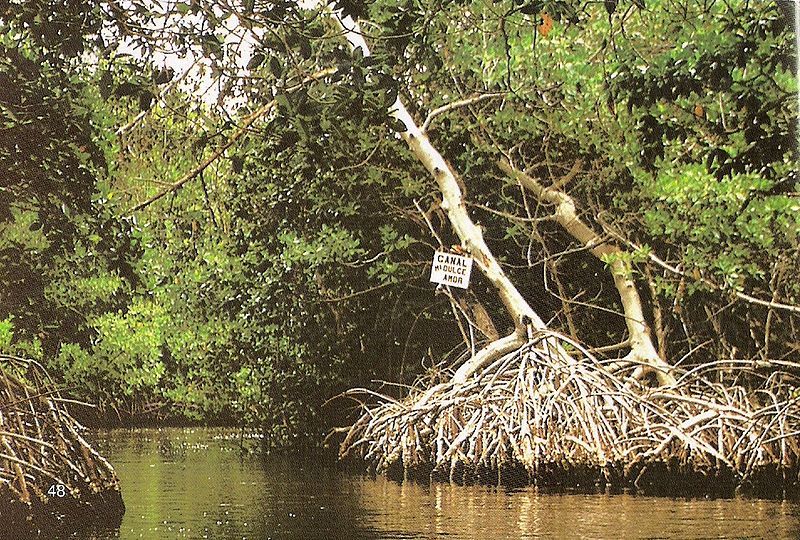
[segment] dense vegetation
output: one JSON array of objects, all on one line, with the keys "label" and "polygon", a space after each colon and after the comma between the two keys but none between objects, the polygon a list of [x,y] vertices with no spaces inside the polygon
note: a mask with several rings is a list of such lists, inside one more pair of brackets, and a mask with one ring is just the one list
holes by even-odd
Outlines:
[{"label": "dense vegetation", "polygon": [[[614,359],[628,331],[610,268],[621,259],[639,288],[661,360],[685,366],[705,361],[790,359],[799,352],[800,200],[797,195],[797,81],[791,13],[770,2],[623,1],[339,1],[335,8],[360,18],[373,54],[350,48],[326,11],[280,1],[36,2],[5,0],[0,11],[0,350],[40,360],[74,397],[97,403],[107,420],[227,422],[261,428],[274,446],[318,441],[342,403],[322,407],[325,400],[348,388],[383,380],[402,385],[382,390],[397,395],[420,375],[432,383],[448,376],[456,358],[506,334],[518,324],[504,308],[489,280],[476,271],[469,291],[437,289],[427,282],[432,251],[459,244],[434,181],[397,135],[407,128],[389,113],[399,95],[456,172],[468,211],[512,282],[550,326]],[[547,186],[570,193],[584,222],[623,250],[598,260],[551,218],[552,210],[496,165],[503,158]]]}]

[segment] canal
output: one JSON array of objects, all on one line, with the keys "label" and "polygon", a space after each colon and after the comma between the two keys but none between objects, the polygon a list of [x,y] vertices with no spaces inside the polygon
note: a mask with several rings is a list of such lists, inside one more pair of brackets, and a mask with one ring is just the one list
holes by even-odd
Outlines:
[{"label": "canal", "polygon": [[533,488],[510,490],[494,487],[404,483],[350,474],[322,462],[241,454],[236,432],[220,429],[172,428],[101,431],[91,435],[99,450],[114,464],[119,475],[127,510],[120,528],[84,531],[76,537],[96,540],[113,538],[132,539],[210,538],[219,539],[378,539],[447,538],[484,539],[561,538],[800,538],[800,502],[741,498],[725,499],[648,497],[628,495],[541,493]]}]

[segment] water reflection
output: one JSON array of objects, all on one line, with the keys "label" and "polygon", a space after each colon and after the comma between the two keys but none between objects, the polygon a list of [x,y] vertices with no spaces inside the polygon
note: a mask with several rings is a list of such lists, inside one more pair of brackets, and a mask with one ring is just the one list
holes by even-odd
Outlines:
[{"label": "water reflection", "polygon": [[427,486],[349,475],[325,465],[286,459],[240,458],[235,436],[230,431],[207,429],[166,429],[101,432],[95,438],[102,451],[112,460],[120,476],[127,512],[120,529],[84,533],[82,538],[235,538],[239,539],[442,538],[800,538],[800,504],[792,502],[738,499],[722,500],[653,498],[618,495],[544,494],[532,489],[510,491],[490,487],[437,484]]},{"label": "water reflection", "polygon": [[376,481],[360,483],[361,501],[372,528],[392,534],[403,533],[422,538],[438,538],[445,536],[464,538],[575,538],[587,539],[608,538],[800,538],[800,506],[797,502],[739,499],[677,499],[623,495],[543,494],[532,488],[512,491],[494,488],[435,485],[428,488]]}]

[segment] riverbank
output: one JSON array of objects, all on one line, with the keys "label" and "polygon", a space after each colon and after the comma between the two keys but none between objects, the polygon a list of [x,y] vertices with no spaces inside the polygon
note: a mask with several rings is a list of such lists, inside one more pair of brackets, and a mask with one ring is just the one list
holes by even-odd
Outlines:
[{"label": "riverbank", "polygon": [[[582,485],[643,490],[670,495],[733,493],[736,489],[773,496],[800,495],[800,452],[795,435],[800,431],[799,365],[788,361],[728,366],[716,361],[687,370],[674,370],[675,383],[659,387],[620,376],[584,349],[579,359],[552,353],[554,335],[503,355],[478,375],[465,381],[453,380],[413,392],[404,400],[385,398],[374,405],[363,405],[361,417],[347,429],[340,445],[340,458],[363,462],[366,468],[393,476],[422,477],[464,483],[515,484],[566,487]],[[375,392],[355,389],[347,394],[356,398],[374,399]],[[560,348],[572,344],[565,339]]]}]

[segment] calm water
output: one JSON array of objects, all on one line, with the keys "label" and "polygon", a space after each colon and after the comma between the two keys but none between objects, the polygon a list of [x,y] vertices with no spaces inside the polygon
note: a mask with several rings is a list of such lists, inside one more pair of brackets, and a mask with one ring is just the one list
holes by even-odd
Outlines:
[{"label": "calm water", "polygon": [[436,538],[516,539],[521,538],[800,538],[800,502],[741,499],[676,499],[623,495],[540,494],[532,489],[509,491],[497,488],[406,484],[351,475],[321,464],[300,464],[288,459],[240,458],[237,441],[231,431],[208,429],[164,429],[99,432],[92,438],[117,468],[127,509],[121,528],[79,536],[92,539],[127,538],[313,539],[360,538],[381,539]]}]

